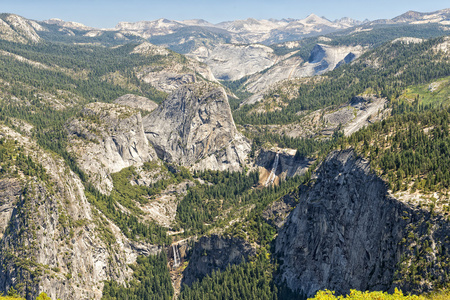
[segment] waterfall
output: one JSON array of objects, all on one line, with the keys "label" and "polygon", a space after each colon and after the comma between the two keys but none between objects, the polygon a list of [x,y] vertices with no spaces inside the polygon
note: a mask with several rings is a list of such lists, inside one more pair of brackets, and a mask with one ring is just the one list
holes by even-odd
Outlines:
[{"label": "waterfall", "polygon": [[265,183],[265,186],[268,186],[269,184],[273,184],[273,183],[275,179],[276,175],[275,175],[277,167],[278,167],[279,159],[279,155],[280,154],[276,153],[275,159],[273,164],[271,172]]},{"label": "waterfall", "polygon": [[174,262],[173,267],[178,267],[180,265],[181,261],[180,256],[177,245],[173,244],[175,245],[172,245],[173,254]]}]

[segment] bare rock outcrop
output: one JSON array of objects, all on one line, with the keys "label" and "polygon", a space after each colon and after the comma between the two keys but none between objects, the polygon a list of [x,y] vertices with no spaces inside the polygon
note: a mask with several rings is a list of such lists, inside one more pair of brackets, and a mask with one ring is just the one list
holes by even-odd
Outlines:
[{"label": "bare rock outcrop", "polygon": [[35,22],[14,14],[2,14],[0,17],[0,39],[26,44],[29,43],[37,43],[41,41],[40,37],[35,30],[45,30],[39,24]]},{"label": "bare rock outcrop", "polygon": [[244,164],[250,149],[249,143],[237,130],[234,123],[226,94],[223,88],[213,84],[201,83],[183,86],[174,92],[154,111],[143,118],[143,122],[146,136],[156,150],[158,157],[166,161],[197,169],[230,170],[240,170]]},{"label": "bare rock outcrop", "polygon": [[293,177],[297,175],[303,175],[308,169],[313,160],[305,158],[295,158],[295,149],[275,149],[271,150],[261,149],[258,156],[256,160],[256,164],[260,169],[260,175],[266,172],[263,169],[270,172],[274,167],[275,158],[278,152],[279,160],[278,158],[278,163],[274,171],[277,178],[284,180],[288,177]]},{"label": "bare rock outcrop", "polygon": [[145,97],[133,95],[134,94],[127,94],[118,98],[113,102],[120,105],[122,105],[127,106],[148,111],[152,111],[157,108],[158,105],[153,101]]},{"label": "bare rock outcrop", "polygon": [[127,167],[141,165],[142,163],[156,158],[156,154],[146,138],[144,132],[142,119],[139,111],[131,108],[114,104],[100,103],[91,103],[84,108],[80,117],[73,119],[67,126],[70,136],[69,151],[75,154],[79,165],[90,177],[91,182],[103,193],[109,193],[113,186],[110,174],[117,172]]},{"label": "bare rock outcrop", "polygon": [[275,88],[276,84],[284,80],[289,80],[299,78],[309,77],[323,74],[336,68],[344,64],[350,63],[361,55],[365,49],[360,46],[332,46],[324,44],[317,44],[312,50],[308,60],[304,61],[294,52],[289,53],[283,57],[279,57],[275,63],[262,72],[251,75],[245,83],[246,90],[255,94],[244,102],[244,104],[252,104],[261,101],[264,95],[271,89]]},{"label": "bare rock outcrop", "polygon": [[189,55],[207,64],[211,69],[215,77],[221,80],[237,80],[243,77],[263,70],[273,65],[278,59],[271,48],[266,46],[256,44],[252,45],[221,44],[210,50],[205,47],[201,47]]},{"label": "bare rock outcrop", "polygon": [[310,297],[320,290],[327,289],[334,290],[339,294],[347,294],[350,289],[365,290],[392,290],[397,286],[408,292],[422,292],[432,289],[434,285],[445,284],[448,266],[440,262],[449,260],[443,249],[448,249],[449,243],[446,238],[450,230],[449,222],[440,217],[402,203],[389,194],[385,182],[372,172],[368,161],[356,155],[350,148],[349,150],[332,152],[323,163],[316,174],[315,182],[310,188],[299,192],[299,203],[287,219],[276,240],[276,252],[281,262],[281,281],[285,281],[291,289]]},{"label": "bare rock outcrop", "polygon": [[[30,160],[44,168],[34,175],[26,175],[16,166],[17,173],[10,170],[3,172],[0,187],[1,202],[2,208],[0,229],[3,235],[0,241],[0,292],[6,292],[13,287],[28,300],[35,299],[39,293],[44,291],[53,299],[101,299],[104,280],[115,280],[122,283],[131,276],[132,271],[127,265],[134,263],[138,254],[143,253],[152,254],[158,252],[159,248],[152,245],[130,242],[115,225],[107,221],[97,210],[92,208],[85,195],[83,184],[77,175],[73,173],[61,158],[40,148],[34,141],[6,127],[0,127],[0,137],[15,140],[18,150],[28,157],[28,164],[32,165]],[[105,231],[113,236],[112,240],[105,238]]]},{"label": "bare rock outcrop", "polygon": [[215,82],[216,80],[209,66],[192,58],[186,57],[159,46],[154,45],[148,42],[145,42],[135,47],[131,54],[137,54],[144,55],[149,57],[149,64],[136,68],[136,74],[139,79],[151,85],[158,90],[166,93],[170,93],[187,84],[191,84],[197,82],[210,81]]}]

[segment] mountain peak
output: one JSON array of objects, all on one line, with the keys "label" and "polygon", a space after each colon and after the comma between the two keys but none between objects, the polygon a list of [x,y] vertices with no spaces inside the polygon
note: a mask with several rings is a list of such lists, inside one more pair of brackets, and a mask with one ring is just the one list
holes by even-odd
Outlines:
[{"label": "mountain peak", "polygon": [[52,18],[41,22],[51,25],[56,25],[67,28],[81,30],[91,30],[94,28],[85,25],[81,23],[69,21],[65,21],[61,19],[57,18]]},{"label": "mountain peak", "polygon": [[317,16],[317,15],[313,13],[309,15],[304,19],[300,21],[305,24],[316,24],[331,25],[332,23],[328,20],[326,18]]}]

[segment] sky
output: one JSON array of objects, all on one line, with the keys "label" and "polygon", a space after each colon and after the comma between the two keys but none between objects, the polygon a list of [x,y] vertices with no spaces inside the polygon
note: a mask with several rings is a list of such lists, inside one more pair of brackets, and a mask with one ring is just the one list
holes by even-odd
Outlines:
[{"label": "sky", "polygon": [[58,18],[68,21],[80,22],[88,26],[100,28],[111,28],[121,21],[132,22],[165,18],[173,20],[204,19],[212,23],[218,23],[224,21],[252,18],[259,19],[278,19],[287,18],[302,19],[312,13],[333,20],[343,17],[349,17],[360,20],[368,19],[370,20],[392,18],[410,10],[425,12],[430,12],[450,7],[448,0],[355,0],[305,0],[279,0],[275,1],[261,0],[225,0],[221,1],[211,0],[120,0],[0,0],[0,12],[17,14],[29,19],[38,20],[44,20],[52,18]]}]

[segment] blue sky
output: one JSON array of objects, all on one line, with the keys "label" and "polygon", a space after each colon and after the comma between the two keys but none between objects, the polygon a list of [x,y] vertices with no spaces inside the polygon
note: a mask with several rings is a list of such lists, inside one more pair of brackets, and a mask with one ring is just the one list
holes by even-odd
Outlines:
[{"label": "blue sky", "polygon": [[69,21],[75,21],[90,26],[104,28],[114,27],[120,21],[126,21],[133,22],[143,20],[154,20],[160,18],[165,18],[174,20],[197,19],[204,19],[213,23],[230,20],[251,18],[262,19],[303,18],[312,13],[325,17],[331,20],[347,16],[356,19],[362,20],[367,18],[371,20],[383,18],[391,18],[410,10],[428,12],[450,7],[448,0],[436,0],[432,1],[416,0],[348,0],[344,1],[334,0],[280,0],[276,1],[260,0],[225,0],[221,1],[207,0],[150,0],[144,1],[138,0],[5,0],[0,0],[0,12],[14,13],[30,19],[41,20],[52,18],[59,18]]}]

